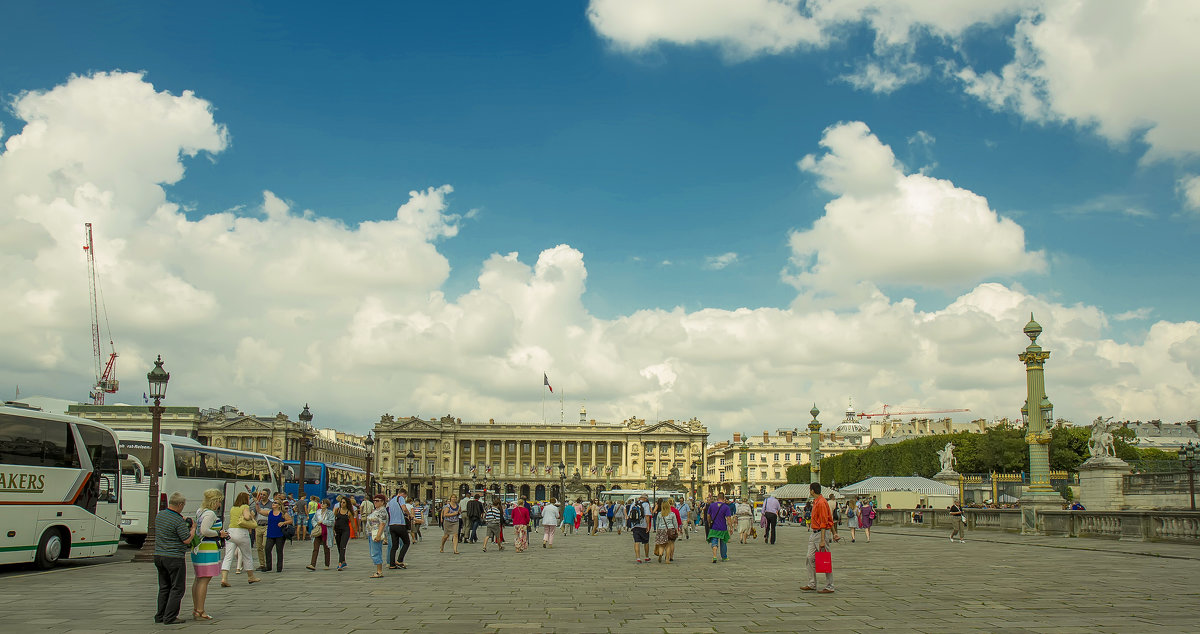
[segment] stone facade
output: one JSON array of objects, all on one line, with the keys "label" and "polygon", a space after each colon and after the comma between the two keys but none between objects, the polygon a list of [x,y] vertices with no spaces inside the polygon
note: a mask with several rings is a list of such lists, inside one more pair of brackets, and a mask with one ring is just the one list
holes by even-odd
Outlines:
[{"label": "stone facade", "polygon": [[[702,494],[725,493],[729,495],[740,495],[742,480],[742,452],[746,454],[748,488],[752,498],[759,499],[769,492],[787,483],[787,468],[793,465],[809,463],[810,435],[795,429],[781,429],[772,434],[765,430],[760,436],[743,436],[739,433],[734,433],[731,441],[722,441],[708,448],[705,453],[705,484]],[[869,438],[840,434],[836,432],[820,432],[819,446],[823,458],[861,448],[869,443]]]},{"label": "stone facade", "polygon": [[[431,496],[447,500],[450,495],[499,486],[503,492],[538,499],[561,498],[560,486],[579,477],[579,491],[593,497],[600,491],[622,488],[651,488],[653,476],[664,482],[674,474],[685,483],[692,475],[692,463],[702,457],[709,431],[697,420],[649,423],[634,417],[618,423],[601,423],[588,419],[583,411],[579,423],[559,424],[468,422],[447,415],[437,420],[383,415],[374,427],[375,471],[383,488],[390,490],[411,482],[421,500]],[[565,475],[556,467],[561,461],[567,469]]]},{"label": "stone facade", "polygon": [[[304,459],[314,462],[338,462],[366,469],[367,450],[361,442],[350,442],[360,438],[329,430],[316,430],[290,418],[281,412],[272,417],[268,417],[246,414],[231,405],[216,409],[202,409],[195,407],[167,407],[161,422],[161,433],[191,437],[206,445],[268,454],[286,460],[299,460],[302,440],[306,437],[314,444]],[[81,404],[70,406],[68,413],[100,422],[116,430],[151,431],[152,420],[147,407],[114,405],[106,406]]]}]

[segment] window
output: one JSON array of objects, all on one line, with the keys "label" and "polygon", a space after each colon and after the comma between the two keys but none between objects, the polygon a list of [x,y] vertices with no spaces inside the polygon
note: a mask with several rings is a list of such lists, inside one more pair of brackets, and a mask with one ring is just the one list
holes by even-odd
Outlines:
[{"label": "window", "polygon": [[576,450],[576,443],[572,442],[568,442],[566,445],[567,455],[574,455]]},{"label": "window", "polygon": [[402,439],[397,439],[395,445],[396,443],[396,451],[404,451],[406,448],[406,440]]},{"label": "window", "polygon": [[506,451],[510,454],[515,454],[516,450],[516,442],[512,441],[507,442],[507,447]]},{"label": "window", "polygon": [[785,461],[789,461],[791,460],[790,455],[790,453],[785,453],[784,455],[784,459]]},{"label": "window", "polygon": [[590,456],[591,452],[591,443],[581,443],[581,451],[582,455],[586,456]]},{"label": "window", "polygon": [[621,448],[620,443],[612,443],[610,446],[612,455],[619,455],[621,452]]},{"label": "window", "polygon": [[756,460],[755,455],[756,454],[753,453],[749,454],[749,459],[750,461],[754,461]]},{"label": "window", "polygon": [[776,461],[780,460],[780,455],[779,453],[775,453],[774,456],[774,460]]},{"label": "window", "polygon": [[269,448],[270,439],[265,437],[260,437],[258,440],[258,448],[260,452],[266,452]]},{"label": "window", "polygon": [[481,454],[485,453],[487,449],[487,443],[484,441],[477,441],[476,446],[476,453]]},{"label": "window", "polygon": [[226,446],[231,449],[239,449],[239,439],[235,437],[231,437],[226,439]]},{"label": "window", "polygon": [[427,452],[436,452],[437,446],[437,440],[428,440],[426,443],[426,448]]},{"label": "window", "polygon": [[536,450],[540,458],[544,455],[546,451],[546,445],[543,441],[536,444]]},{"label": "window", "polygon": [[780,479],[781,475],[779,471],[776,471],[775,473],[775,477],[776,479]]},{"label": "window", "polygon": [[435,473],[436,469],[436,460],[427,460],[427,473],[431,475]]},{"label": "window", "polygon": [[525,443],[522,443],[522,453],[528,455],[531,451],[531,443],[527,442],[523,442]]}]

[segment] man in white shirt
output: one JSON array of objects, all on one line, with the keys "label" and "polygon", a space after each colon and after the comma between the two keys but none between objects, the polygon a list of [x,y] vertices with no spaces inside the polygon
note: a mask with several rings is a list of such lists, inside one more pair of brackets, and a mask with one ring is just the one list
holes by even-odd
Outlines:
[{"label": "man in white shirt", "polygon": [[[642,495],[639,499],[634,501],[633,505],[639,506],[642,512],[641,516],[632,526],[632,532],[634,540],[635,560],[637,564],[650,561],[650,551],[649,534],[650,518],[652,513],[650,504],[646,495]],[[645,556],[644,561],[640,554],[640,547],[644,547]]]}]

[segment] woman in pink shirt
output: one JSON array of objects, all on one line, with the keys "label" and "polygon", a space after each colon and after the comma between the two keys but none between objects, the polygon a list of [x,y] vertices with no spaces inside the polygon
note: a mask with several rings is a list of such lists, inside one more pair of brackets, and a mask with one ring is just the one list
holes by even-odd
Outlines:
[{"label": "woman in pink shirt", "polygon": [[530,513],[527,507],[525,498],[521,496],[512,512],[512,518],[515,534],[515,549],[517,553],[525,552],[528,544],[528,527],[530,520]]}]

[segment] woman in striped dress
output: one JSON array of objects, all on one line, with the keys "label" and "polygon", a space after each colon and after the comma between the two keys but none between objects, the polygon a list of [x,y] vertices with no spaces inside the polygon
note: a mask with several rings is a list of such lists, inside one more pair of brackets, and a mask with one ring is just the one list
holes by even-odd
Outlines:
[{"label": "woman in striped dress", "polygon": [[192,587],[193,615],[196,620],[207,620],[212,618],[204,610],[209,581],[220,572],[221,562],[221,554],[218,540],[228,539],[229,535],[222,527],[222,520],[218,510],[223,504],[223,493],[217,489],[209,489],[204,492],[203,502],[197,513],[196,523],[199,529],[197,533],[203,540],[192,550],[192,559],[195,579]]}]

